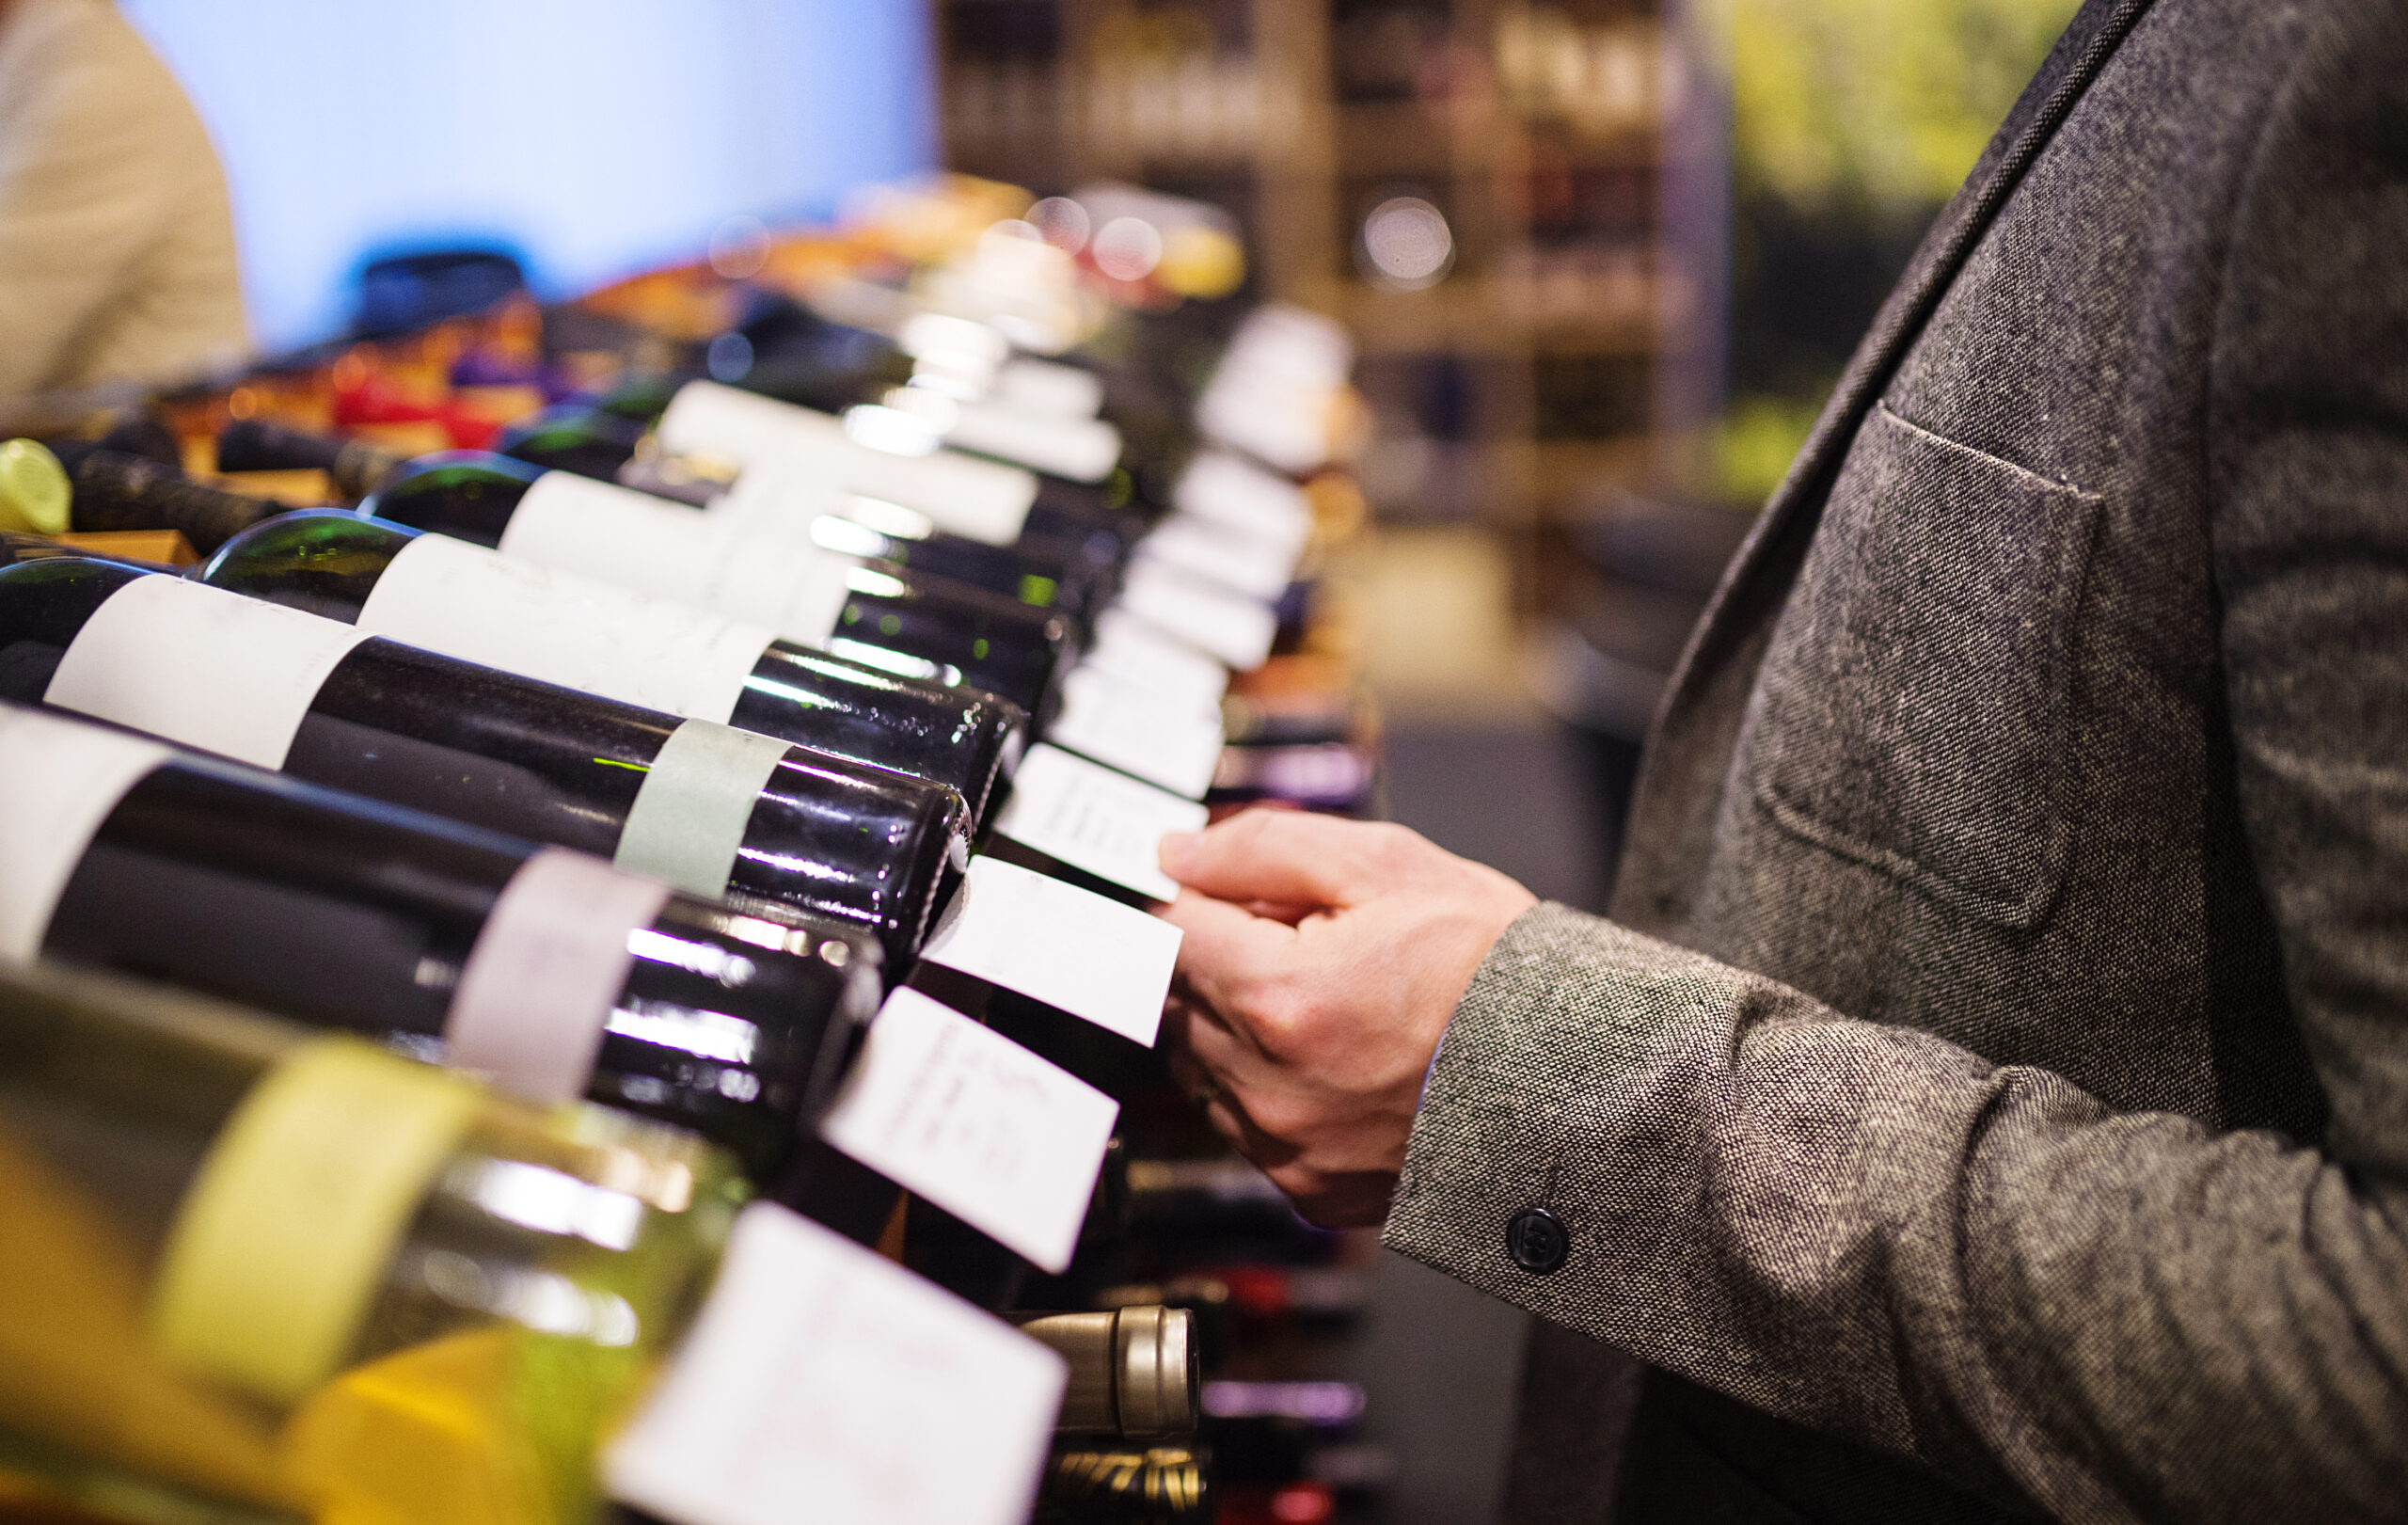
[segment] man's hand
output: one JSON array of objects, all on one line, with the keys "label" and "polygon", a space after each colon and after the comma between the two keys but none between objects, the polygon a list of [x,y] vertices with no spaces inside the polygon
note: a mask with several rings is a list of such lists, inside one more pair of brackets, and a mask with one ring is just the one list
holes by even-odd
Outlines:
[{"label": "man's hand", "polygon": [[1406,828],[1275,810],[1248,810],[1198,834],[1164,838],[1162,867],[1187,888],[1164,915],[1184,931],[1168,1020],[1174,1071],[1201,1096],[1213,1121],[1315,1221],[1332,1227],[1377,1224],[1387,1211],[1428,1069],[1452,1013],[1492,945],[1536,898],[1503,874],[1446,852]]}]

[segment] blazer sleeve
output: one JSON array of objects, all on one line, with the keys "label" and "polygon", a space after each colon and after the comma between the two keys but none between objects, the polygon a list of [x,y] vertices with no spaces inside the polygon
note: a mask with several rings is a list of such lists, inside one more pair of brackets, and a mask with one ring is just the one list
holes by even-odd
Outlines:
[{"label": "blazer sleeve", "polygon": [[[2408,44],[2398,7],[2362,8],[2305,52],[2270,115],[2237,212],[2209,380],[2213,546],[2238,780],[2256,872],[2282,938],[2290,1002],[2332,1105],[2328,1134],[2316,1143],[2111,1109],[2055,1074],[1993,1064],[1929,1035],[1850,1019],[1791,989],[1556,905],[1529,912],[1495,947],[1454,1016],[1427,1091],[1386,1234],[1390,1246],[1540,1315],[1791,1421],[1915,1456],[1974,1487],[2005,1484],[2062,1518],[2372,1521],[2408,1518]],[[1569,1255],[1548,1275],[1525,1269],[1509,1247],[1509,1222],[1528,1206],[1552,1210],[1569,1230]]]}]

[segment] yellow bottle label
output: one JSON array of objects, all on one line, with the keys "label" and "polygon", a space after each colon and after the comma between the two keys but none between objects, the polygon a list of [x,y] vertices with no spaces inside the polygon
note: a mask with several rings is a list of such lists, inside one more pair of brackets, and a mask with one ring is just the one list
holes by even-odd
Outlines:
[{"label": "yellow bottle label", "polygon": [[157,1347],[177,1364],[279,1403],[295,1403],[332,1375],[356,1337],[395,1247],[444,1161],[459,1143],[481,1099],[472,1083],[380,1052],[356,1040],[329,1037],[299,1048],[255,1086],[225,1125],[179,1211],[152,1292],[150,1320]]}]

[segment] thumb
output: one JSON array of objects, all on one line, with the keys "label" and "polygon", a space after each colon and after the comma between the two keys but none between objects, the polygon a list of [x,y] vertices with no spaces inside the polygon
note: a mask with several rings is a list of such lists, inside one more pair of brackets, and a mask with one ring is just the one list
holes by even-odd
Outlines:
[{"label": "thumb", "polygon": [[1268,903],[1307,909],[1351,904],[1373,886],[1369,862],[1379,827],[1332,817],[1283,810],[1247,809],[1196,834],[1177,834],[1164,837],[1158,855],[1164,872],[1189,888],[1214,898],[1242,905]]}]

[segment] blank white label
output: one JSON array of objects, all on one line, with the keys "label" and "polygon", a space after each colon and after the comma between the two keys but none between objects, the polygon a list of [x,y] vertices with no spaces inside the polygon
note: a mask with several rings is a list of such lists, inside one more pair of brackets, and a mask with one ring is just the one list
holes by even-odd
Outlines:
[{"label": "blank white label", "polygon": [[994,828],[1003,834],[1082,870],[1164,902],[1176,899],[1180,887],[1158,866],[1160,839],[1167,833],[1201,831],[1208,814],[1205,807],[1047,744],[1033,746],[1015,776],[1012,794]]},{"label": "blank white label", "polygon": [[1008,1525],[1026,1517],[1039,1479],[1068,1373],[1062,1358],[1025,1335],[810,1220],[772,1203],[752,1202],[737,1215],[713,1287],[695,1323],[642,1407],[600,1457],[605,1487],[617,1501],[686,1525]]},{"label": "blank white label", "polygon": [[1313,517],[1308,500],[1298,485],[1226,452],[1205,451],[1193,459],[1173,492],[1175,509],[1223,525],[1269,546],[1286,547],[1300,554],[1311,532]]},{"label": "blank white label", "polygon": [[1053,743],[1127,772],[1189,799],[1201,799],[1210,786],[1224,747],[1224,723],[1218,709],[1163,702],[1151,689],[1102,668],[1084,666],[1074,670],[1062,684],[1062,705],[1047,734]]},{"label": "blank white label", "polygon": [[1343,328],[1326,318],[1286,305],[1269,305],[1250,315],[1230,343],[1196,409],[1198,425],[1207,436],[1235,445],[1283,469],[1302,473],[1325,460],[1332,442],[1329,426],[1332,404],[1352,365],[1352,348]]},{"label": "blank white label", "polygon": [[1104,402],[1104,386],[1097,373],[1069,365],[1022,357],[1006,361],[998,374],[993,390],[997,400],[1018,407],[1072,418],[1094,418]]},{"label": "blank white label", "polygon": [[1276,600],[1291,584],[1297,563],[1291,548],[1263,544],[1216,523],[1184,513],[1173,515],[1149,532],[1136,548],[1139,557],[1151,559],[1266,603]]},{"label": "blank white label", "polygon": [[632,966],[629,934],[655,919],[671,892],[666,885],[619,871],[600,860],[549,846],[526,860],[506,884],[468,954],[448,1011],[444,1034],[447,1064],[483,1073],[503,1088],[542,1104],[573,1100],[584,1093],[605,1025]]},{"label": "blank white label", "polygon": [[839,419],[710,382],[696,381],[681,388],[659,421],[661,448],[673,453],[708,455],[737,465],[747,474],[764,468],[785,470],[809,485],[890,501],[916,510],[946,531],[1001,546],[1016,542],[1037,493],[1037,478],[1025,469],[948,453],[911,455],[873,449],[851,438]]},{"label": "blank white label", "polygon": [[427,533],[405,547],[380,576],[356,624],[362,631],[682,717],[726,721],[775,631],[520,561],[460,541]]},{"label": "blank white label", "polygon": [[1239,671],[1250,671],[1265,661],[1276,633],[1276,616],[1266,603],[1143,557],[1131,565],[1116,605]]},{"label": "blank white label", "polygon": [[1224,663],[1127,612],[1107,609],[1098,620],[1085,664],[1147,689],[1162,705],[1196,710],[1217,709],[1228,689],[1230,674]]},{"label": "blank white label", "polygon": [[923,949],[924,959],[1023,993],[1150,1048],[1155,1040],[1181,936],[1180,929],[1151,915],[1013,864],[974,856],[944,919]]},{"label": "blank white label", "polygon": [[504,555],[770,628],[785,639],[815,647],[825,643],[845,603],[847,576],[857,562],[822,550],[810,537],[808,522],[711,514],[628,489],[554,470],[538,479],[513,513],[498,548]]},{"label": "blank white label", "polygon": [[862,1053],[820,1128],[828,1142],[1054,1275],[1068,1267],[1118,1109],[1112,1098],[994,1032],[910,988],[893,991],[872,1023]]},{"label": "blank white label", "polygon": [[140,576],[104,599],[71,643],[44,695],[45,702],[271,770],[281,768],[308,707],[336,665],[370,634],[351,626],[172,576]]},{"label": "blank white label", "polygon": [[175,755],[166,747],[99,727],[0,705],[0,958],[22,961],[38,956],[59,898],[100,826],[135,784]]},{"label": "blank white label", "polygon": [[1123,442],[1117,428],[1100,420],[1071,418],[993,404],[963,403],[956,405],[951,424],[943,433],[948,444],[991,455],[1041,471],[1085,483],[1102,482],[1119,462]]}]

